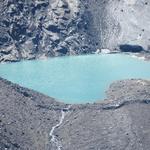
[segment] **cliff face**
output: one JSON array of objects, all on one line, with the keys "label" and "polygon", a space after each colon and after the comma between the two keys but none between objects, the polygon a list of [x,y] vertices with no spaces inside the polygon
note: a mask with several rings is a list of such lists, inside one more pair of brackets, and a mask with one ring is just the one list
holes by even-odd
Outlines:
[{"label": "cliff face", "polygon": [[[32,59],[42,57],[80,54],[91,53],[101,48],[118,49],[120,45],[124,45],[124,44],[141,46],[141,50],[149,50],[150,30],[150,3],[146,0],[122,0],[124,1],[104,0],[48,0],[4,0],[0,2],[0,61],[17,61],[21,59]],[[132,51],[132,47],[127,48]]]},{"label": "cliff face", "polygon": [[0,2],[1,9],[0,10],[0,61],[16,61],[22,59],[32,59],[40,57],[65,55],[83,53],[87,53],[89,50],[86,45],[86,35],[85,30],[86,26],[83,15],[84,10],[84,6],[80,2],[72,0],[38,0],[29,1],[27,0],[6,0]]}]

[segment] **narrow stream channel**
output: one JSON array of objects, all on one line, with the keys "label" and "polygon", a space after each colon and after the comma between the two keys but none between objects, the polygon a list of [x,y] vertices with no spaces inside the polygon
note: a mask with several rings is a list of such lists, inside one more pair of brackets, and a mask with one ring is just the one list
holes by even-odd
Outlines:
[{"label": "narrow stream channel", "polygon": [[55,144],[55,145],[57,148],[57,150],[61,150],[62,146],[61,142],[59,141],[58,140],[54,134],[55,129],[61,126],[61,124],[62,124],[66,114],[70,108],[71,106],[70,104],[68,107],[61,110],[61,116],[59,120],[59,123],[52,127],[51,131],[50,131],[49,135],[51,138],[50,142]]}]

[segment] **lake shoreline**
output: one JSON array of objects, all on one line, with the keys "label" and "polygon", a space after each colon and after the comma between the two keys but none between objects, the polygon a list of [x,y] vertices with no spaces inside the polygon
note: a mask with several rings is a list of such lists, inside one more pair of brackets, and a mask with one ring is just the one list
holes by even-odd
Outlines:
[{"label": "lake shoreline", "polygon": [[[68,105],[63,103],[58,102],[54,99],[29,89],[21,87],[19,85],[11,83],[12,82],[0,78],[0,114],[3,114],[1,118],[0,126],[2,135],[0,138],[0,144],[2,149],[7,147],[17,149],[17,148],[24,149],[30,148],[34,149],[38,148],[43,149],[47,149],[51,147],[52,150],[56,149],[56,145],[50,142],[48,137],[49,133],[53,126],[57,125],[60,122],[56,121],[60,118],[62,111],[67,111],[67,113],[61,124],[55,131],[54,135],[57,135],[57,139],[61,144],[62,148],[66,150],[71,149],[73,150],[78,149],[79,145],[81,149],[83,148],[82,144],[84,143],[90,148],[93,144],[95,148],[99,148],[101,146],[99,144],[105,143],[106,146],[110,147],[113,145],[104,139],[112,138],[113,142],[116,143],[115,149],[118,150],[122,149],[124,144],[127,142],[126,136],[127,136],[136,142],[131,147],[138,145],[138,141],[130,129],[131,127],[134,128],[134,132],[137,134],[144,133],[140,138],[144,148],[145,147],[150,144],[143,138],[145,136],[144,131],[149,129],[149,115],[146,115],[150,113],[150,95],[147,93],[150,93],[150,81],[144,80],[138,79],[140,80],[131,80],[117,81],[111,85],[107,92],[107,100],[99,102],[101,103],[71,105],[68,111],[64,109],[68,107]],[[120,139],[122,144],[119,144],[116,140],[118,136],[123,138]],[[89,142],[91,139],[91,134],[95,140],[93,142]],[[144,128],[142,131],[139,131],[139,126]],[[111,133],[109,134],[101,134],[108,131]],[[134,121],[129,120],[131,117]],[[84,130],[80,128],[83,126]],[[35,134],[28,134],[32,132]],[[68,139],[70,143],[68,146]],[[106,149],[101,147],[102,150]],[[76,125],[79,128],[75,128]],[[127,135],[123,133],[129,133]],[[87,137],[85,141],[84,137]],[[97,138],[102,140],[96,140]],[[146,116],[143,117],[142,114]],[[15,131],[15,134],[12,132]],[[117,126],[115,125],[117,122]],[[7,139],[5,138],[7,135]]]},{"label": "lake shoreline", "polygon": [[[117,53],[115,54],[98,54],[68,57],[59,57],[51,59],[43,60],[22,61],[17,63],[1,64],[0,67],[0,76],[20,85],[37,91],[50,96],[54,97],[63,101],[67,103],[82,103],[93,102],[97,100],[105,98],[105,92],[111,83],[117,80],[126,79],[136,78],[150,79],[150,71],[146,69],[150,66],[149,62],[142,61],[135,58],[126,53],[125,54]],[[111,71],[111,76],[109,75]]]}]

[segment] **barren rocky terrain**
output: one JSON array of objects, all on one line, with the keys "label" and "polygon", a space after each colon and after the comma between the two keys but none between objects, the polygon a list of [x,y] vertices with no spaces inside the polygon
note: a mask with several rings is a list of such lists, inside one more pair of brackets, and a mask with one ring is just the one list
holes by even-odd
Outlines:
[{"label": "barren rocky terrain", "polygon": [[143,52],[149,55],[150,44],[150,13],[149,15],[150,8],[150,4],[148,0],[77,0],[30,0],[32,1],[24,0],[1,0],[0,3],[0,62],[5,61],[18,61],[22,59],[28,59],[43,58],[52,56],[73,55],[92,53],[100,49],[106,49],[122,51]]},{"label": "barren rocky terrain", "polygon": [[105,150],[134,150],[147,150],[150,146],[149,139],[150,141],[150,114],[150,81],[142,80],[131,80],[117,81],[111,85],[107,92],[107,100],[101,101],[93,104],[75,105],[69,105],[61,103],[55,100],[54,99],[33,91],[19,86],[3,79],[0,79],[0,150],[18,150],[16,149],[24,150],[30,149],[31,150],[82,150],[98,150],[96,149]]},{"label": "barren rocky terrain", "polygon": [[[111,85],[107,92],[107,98],[103,101],[99,101],[92,104],[71,105],[62,103],[55,99],[29,89],[21,87],[4,79],[0,78],[0,150],[150,150],[150,81],[133,79],[129,80],[117,81]],[[103,49],[108,49],[112,51],[140,53],[137,56],[144,56],[150,60],[150,2],[147,0],[58,0],[0,0],[0,62],[15,62],[24,59],[35,59],[68,55],[77,55],[94,53]]]}]

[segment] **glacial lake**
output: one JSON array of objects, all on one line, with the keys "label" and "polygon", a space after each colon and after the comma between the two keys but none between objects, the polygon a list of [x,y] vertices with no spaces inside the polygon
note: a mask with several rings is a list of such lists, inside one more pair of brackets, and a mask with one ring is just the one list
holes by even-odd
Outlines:
[{"label": "glacial lake", "polygon": [[105,99],[106,97],[105,91],[108,89],[110,84],[116,80],[136,78],[150,79],[150,62],[137,59],[139,58],[134,58],[128,55],[118,54],[102,54],[100,55],[96,55],[74,56],[62,57],[50,58],[43,60],[38,60],[24,61],[13,63],[0,64],[0,76],[6,79],[25,87],[35,90],[66,103],[89,103]]}]

